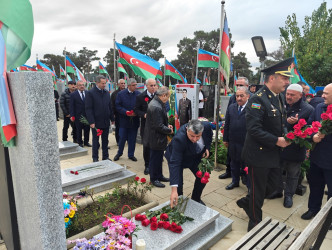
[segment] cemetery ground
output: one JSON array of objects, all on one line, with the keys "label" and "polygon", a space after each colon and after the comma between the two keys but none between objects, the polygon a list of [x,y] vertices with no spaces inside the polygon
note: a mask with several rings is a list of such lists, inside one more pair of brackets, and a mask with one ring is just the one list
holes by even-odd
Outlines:
[{"label": "cemetery ground", "polygon": [[[214,245],[211,249],[226,249],[231,246],[243,236],[247,233],[248,219],[244,211],[236,205],[236,200],[246,195],[247,189],[241,182],[240,187],[229,191],[224,188],[229,184],[232,179],[221,180],[217,178],[222,172],[213,171],[211,175],[210,181],[205,188],[203,192],[202,199],[207,206],[219,212],[220,214],[233,220],[232,231],[230,232]],[[265,200],[263,208],[263,218],[268,216],[295,228],[301,231],[308,225],[310,221],[301,220],[300,216],[307,211],[307,204],[309,192],[309,185],[305,179],[302,184],[307,186],[307,191],[304,196],[294,195],[294,203],[292,208],[283,208],[283,198],[271,200]],[[141,144],[136,144],[135,155],[139,161],[135,162],[128,159],[127,154],[127,147],[125,147],[124,154],[117,163],[121,165],[125,165],[127,169],[137,174],[140,178],[145,177],[149,181],[148,176],[144,176],[144,172],[143,148]],[[87,155],[60,161],[61,169],[65,169],[81,165],[92,163],[92,148],[84,147],[89,150]],[[170,192],[170,188],[167,184],[165,188],[153,188],[152,192],[148,192],[146,197],[147,201],[156,201],[160,204],[169,200]],[[194,177],[190,171],[185,170],[184,175],[184,195],[186,196],[192,192],[194,181]],[[109,153],[111,160],[116,155],[117,148],[114,136],[112,132],[109,136],[109,144],[110,148]],[[331,249],[328,246],[332,244],[332,231],[329,230],[320,249]],[[63,119],[57,122],[59,142],[61,140]],[[163,163],[163,173],[167,178],[169,175],[166,158]],[[0,250],[6,250],[5,244],[0,242]],[[324,197],[323,204],[326,202],[326,194]],[[99,151],[101,159],[101,148]],[[90,142],[92,141],[90,136]]]}]

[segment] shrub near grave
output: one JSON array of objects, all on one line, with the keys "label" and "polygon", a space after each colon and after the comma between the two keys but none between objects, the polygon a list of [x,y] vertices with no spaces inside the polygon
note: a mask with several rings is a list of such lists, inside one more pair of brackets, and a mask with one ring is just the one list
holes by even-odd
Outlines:
[{"label": "shrub near grave", "polygon": [[149,183],[147,183],[145,178],[136,177],[134,180],[129,181],[126,186],[117,186],[113,189],[111,193],[107,193],[103,196],[99,196],[95,197],[92,190],[85,189],[84,191],[88,197],[89,195],[93,202],[85,207],[80,207],[78,203],[77,210],[70,224],[66,230],[66,234],[67,238],[93,227],[101,223],[105,220],[105,215],[109,213],[116,214],[120,214],[123,206],[127,205],[134,209],[147,204],[144,199],[147,192],[152,190],[152,185]]}]

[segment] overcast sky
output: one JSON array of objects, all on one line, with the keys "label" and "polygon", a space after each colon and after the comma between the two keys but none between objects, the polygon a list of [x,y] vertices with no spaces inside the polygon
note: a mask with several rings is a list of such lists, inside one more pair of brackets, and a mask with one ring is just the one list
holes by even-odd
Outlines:
[{"label": "overcast sky", "polygon": [[[35,65],[36,53],[41,60],[44,54],[49,53],[60,55],[65,47],[69,52],[76,52],[85,46],[91,50],[98,50],[98,56],[102,59],[113,45],[113,34],[116,33],[116,40],[121,43],[123,37],[130,35],[134,36],[139,40],[144,36],[155,37],[160,39],[163,54],[170,60],[175,59],[178,53],[177,44],[184,37],[193,37],[193,32],[199,30],[209,31],[217,29],[220,25],[221,5],[220,0],[128,0],[58,0],[54,1],[48,0],[30,0],[33,9],[34,21],[34,35],[31,56],[27,64]],[[267,51],[271,52],[278,49],[280,45],[279,36],[280,36],[279,27],[285,27],[286,16],[296,13],[298,23],[302,26],[304,22],[304,17],[311,15],[313,10],[319,7],[323,0],[226,0],[225,8],[229,25],[235,44],[233,51],[235,55],[244,51],[253,67],[259,65],[251,40],[253,36],[263,36]],[[330,2],[328,8],[332,7]]]}]

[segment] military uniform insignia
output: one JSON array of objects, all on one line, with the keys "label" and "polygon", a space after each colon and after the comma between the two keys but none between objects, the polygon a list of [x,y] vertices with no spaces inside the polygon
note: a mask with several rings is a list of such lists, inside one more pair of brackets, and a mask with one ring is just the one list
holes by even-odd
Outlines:
[{"label": "military uniform insignia", "polygon": [[260,97],[262,96],[262,92],[261,92],[256,95]]},{"label": "military uniform insignia", "polygon": [[252,102],[251,108],[260,109],[261,108],[261,104],[253,103]]},{"label": "military uniform insignia", "polygon": [[271,103],[272,110],[271,111],[273,112],[274,116],[276,116],[276,112],[277,110]]},{"label": "military uniform insignia", "polygon": [[270,95],[267,96],[270,98],[272,98],[272,96]]}]

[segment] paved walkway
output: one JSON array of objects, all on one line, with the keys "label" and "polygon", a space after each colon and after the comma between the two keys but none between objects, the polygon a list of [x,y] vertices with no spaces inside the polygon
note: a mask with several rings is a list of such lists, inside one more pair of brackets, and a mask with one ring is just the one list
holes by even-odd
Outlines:
[{"label": "paved walkway", "polygon": [[[217,178],[222,172],[213,171],[209,182],[203,192],[202,200],[210,207],[221,213],[220,214],[233,220],[232,231],[214,245],[211,249],[215,250],[220,249],[226,249],[231,246],[244,235],[247,231],[248,218],[243,210],[236,205],[236,200],[246,195],[247,189],[244,185],[240,184],[240,187],[229,191],[225,190],[225,186],[230,183],[230,179],[222,180]],[[288,209],[283,207],[283,199],[265,200],[263,208],[263,217],[269,216],[297,229],[303,230],[309,222],[301,219],[300,217],[307,209],[307,204],[309,187],[307,193],[303,196],[294,195],[294,206]],[[135,162],[128,159],[127,154],[127,147],[125,147],[124,154],[117,163],[125,165],[132,171],[136,173],[140,177],[148,177],[143,174],[144,169],[143,150],[142,145],[136,144],[135,155],[139,161]],[[61,161],[61,168],[64,169],[93,162],[92,161],[91,152],[91,148],[88,148],[88,155],[80,157]],[[148,199],[162,203],[169,200],[170,192],[170,187],[166,186],[166,188],[153,188],[151,193],[148,194]],[[185,170],[184,175],[184,195],[188,195],[192,192],[194,181],[194,177],[190,171]],[[108,151],[112,160],[117,151],[114,134],[110,134],[109,138],[111,150]],[[331,249],[328,245],[332,246],[332,231],[329,231],[323,243],[321,249]],[[57,121],[58,131],[59,142],[61,139],[63,120]],[[168,177],[169,175],[166,159],[163,165],[163,174]],[[5,245],[0,245],[0,250],[6,250]],[[308,185],[305,180],[303,185]],[[326,203],[326,195],[323,202]],[[100,151],[100,160],[101,158],[101,149]]]}]

